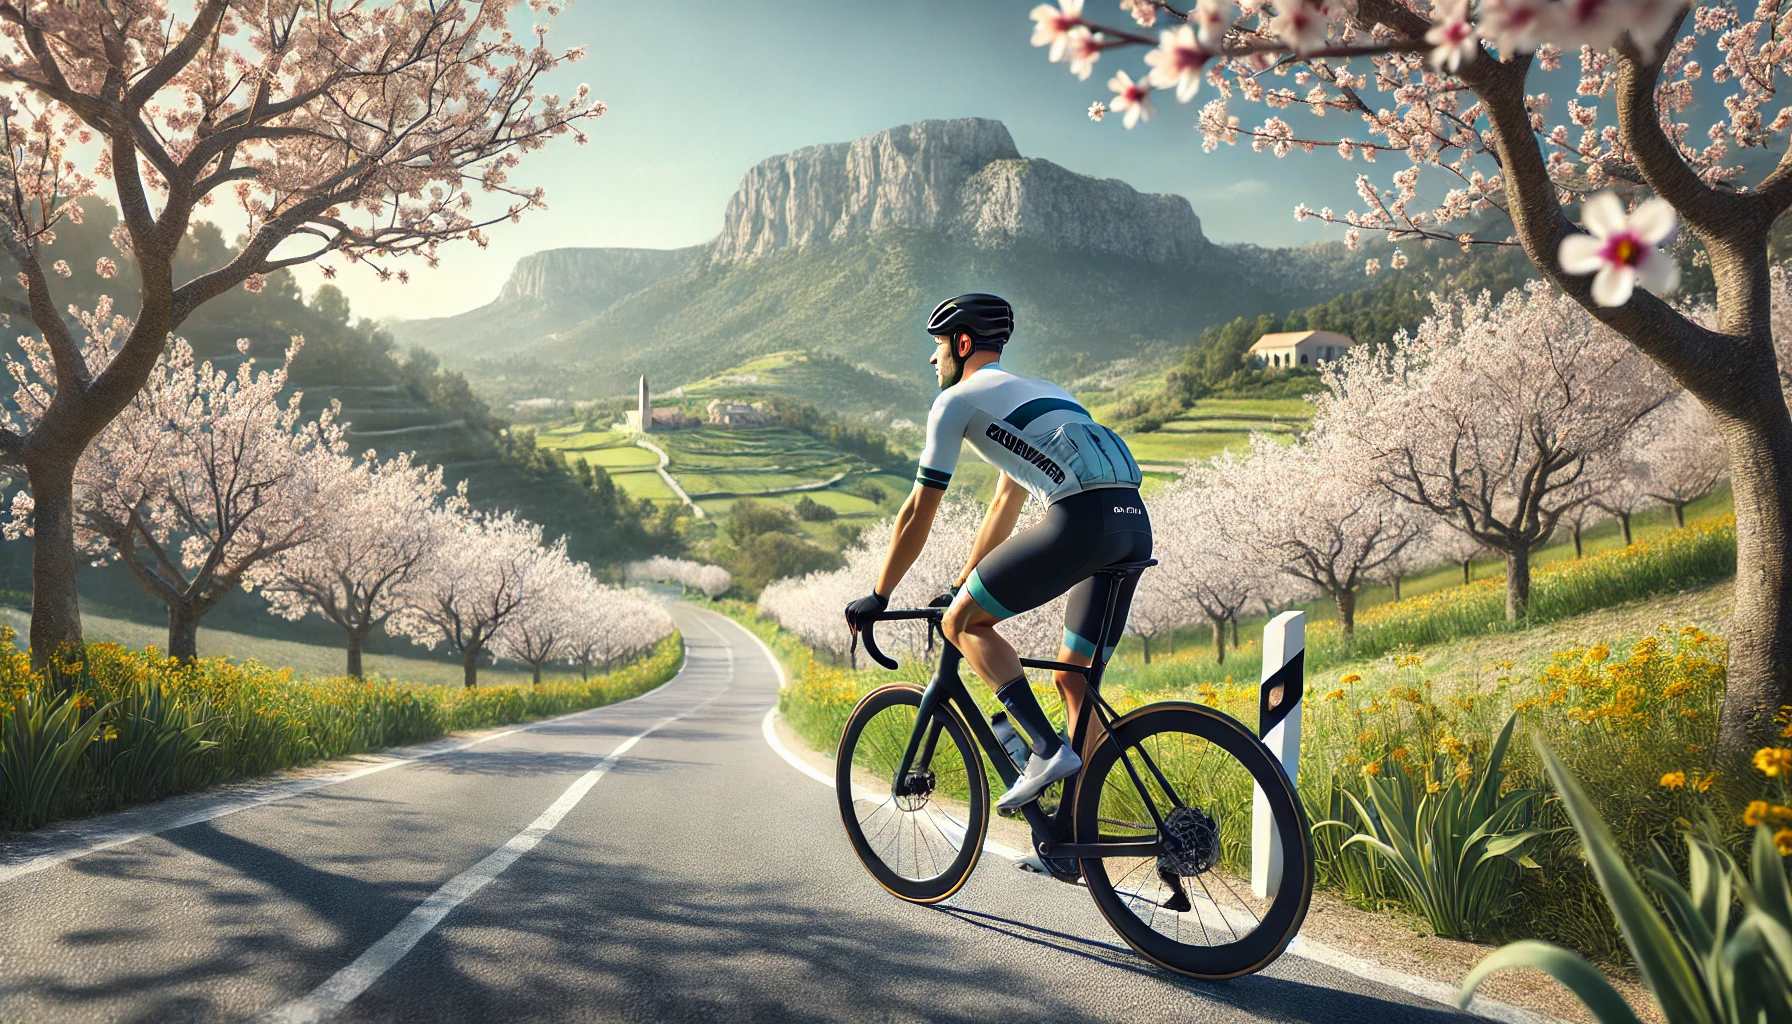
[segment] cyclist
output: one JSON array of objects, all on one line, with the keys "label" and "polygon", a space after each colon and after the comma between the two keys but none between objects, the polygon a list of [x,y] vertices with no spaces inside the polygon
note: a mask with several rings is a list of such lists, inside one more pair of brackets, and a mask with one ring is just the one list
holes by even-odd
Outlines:
[{"label": "cyclist", "polygon": [[[1110,635],[1098,636],[1110,580],[1093,574],[1112,563],[1148,559],[1152,545],[1149,520],[1139,493],[1140,471],[1123,440],[1098,423],[1062,388],[1005,370],[998,360],[1013,331],[1013,308],[995,294],[971,293],[943,301],[928,318],[927,331],[937,343],[932,362],[942,392],[932,406],[915,486],[897,514],[894,533],[873,593],[846,605],[847,623],[855,631],[887,607],[890,596],[921,552],[964,442],[1002,474],[941,627],[1029,739],[1031,754],[1023,774],[995,806],[1011,812],[1036,798],[1046,787],[1081,770],[1081,758],[1061,740],[1031,690],[1014,648],[995,632],[994,624],[1069,593],[1060,661],[1090,665],[1099,644],[1107,655],[1120,640],[1132,594],[1120,593]],[[1072,722],[1076,719],[1085,684],[1080,675],[1060,672],[1057,681]],[[1014,528],[1028,494],[1047,506],[1043,521],[1015,535]]]}]

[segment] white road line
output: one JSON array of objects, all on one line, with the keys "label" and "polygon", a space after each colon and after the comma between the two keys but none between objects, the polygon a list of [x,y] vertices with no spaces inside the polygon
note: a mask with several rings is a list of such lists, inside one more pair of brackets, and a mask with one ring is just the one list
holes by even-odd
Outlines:
[{"label": "white road line", "polygon": [[[1454,1007],[1456,988],[1448,983],[1423,978],[1382,966],[1298,935],[1287,949],[1291,954],[1406,993]],[[1561,1018],[1492,1000],[1477,997],[1468,1008],[1470,1012],[1509,1024],[1569,1024]],[[774,705],[762,719],[762,731],[767,744],[784,760],[799,771],[831,788],[835,788],[835,781],[797,756],[777,736],[775,725],[778,710]],[[1014,860],[1026,858],[1026,853],[992,842],[984,842],[985,851]],[[776,659],[767,648],[765,653],[776,663]]]},{"label": "white road line", "polygon": [[698,711],[722,695],[718,693],[698,704],[660,721],[620,744],[559,796],[535,821],[491,854],[453,878],[429,896],[385,936],[309,994],[265,1013],[258,1019],[266,1024],[320,1024],[333,1018],[401,960],[453,910],[540,843],[620,759],[641,740],[665,726]]}]

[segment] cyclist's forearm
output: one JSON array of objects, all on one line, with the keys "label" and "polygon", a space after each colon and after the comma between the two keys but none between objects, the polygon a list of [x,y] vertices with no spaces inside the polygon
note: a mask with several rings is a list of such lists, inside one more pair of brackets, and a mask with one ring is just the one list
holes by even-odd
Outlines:
[{"label": "cyclist's forearm", "polygon": [[875,586],[876,593],[889,597],[922,552],[943,493],[936,489],[917,485],[906,500],[896,516],[891,542]]}]

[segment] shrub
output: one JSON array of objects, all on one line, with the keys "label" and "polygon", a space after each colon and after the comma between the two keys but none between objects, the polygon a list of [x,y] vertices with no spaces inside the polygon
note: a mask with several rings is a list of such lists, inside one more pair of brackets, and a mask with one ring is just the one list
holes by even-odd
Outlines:
[{"label": "shrub", "polygon": [[673,676],[682,659],[682,639],[675,633],[635,664],[590,680],[468,690],[349,678],[298,680],[289,671],[213,657],[189,663],[107,644],[88,645],[80,657],[35,674],[25,654],[10,644],[10,630],[0,633],[0,828],[33,828],[55,818],[85,814],[312,761],[433,739],[450,731],[500,725],[602,705],[643,693]]},{"label": "shrub", "polygon": [[807,522],[824,522],[836,519],[839,513],[835,509],[817,502],[810,496],[805,494],[799,497],[794,504],[793,509],[798,519]]}]

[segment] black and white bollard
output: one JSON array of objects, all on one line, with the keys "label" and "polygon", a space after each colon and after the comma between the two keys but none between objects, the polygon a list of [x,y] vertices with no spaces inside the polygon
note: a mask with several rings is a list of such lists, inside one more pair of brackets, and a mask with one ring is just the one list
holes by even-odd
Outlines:
[{"label": "black and white bollard", "polygon": [[[1304,611],[1288,611],[1277,616],[1264,627],[1263,668],[1259,708],[1259,735],[1292,783],[1297,780],[1300,745],[1301,708],[1304,695]],[[1283,852],[1267,800],[1260,787],[1254,787],[1251,887],[1257,898],[1273,898],[1278,891],[1282,873]]]}]

